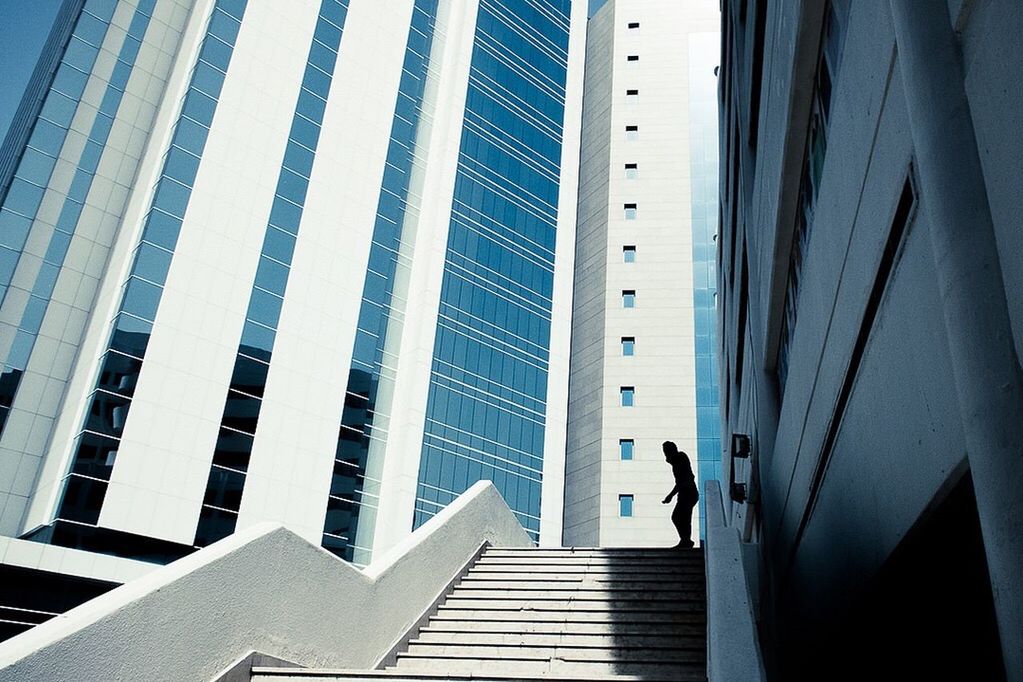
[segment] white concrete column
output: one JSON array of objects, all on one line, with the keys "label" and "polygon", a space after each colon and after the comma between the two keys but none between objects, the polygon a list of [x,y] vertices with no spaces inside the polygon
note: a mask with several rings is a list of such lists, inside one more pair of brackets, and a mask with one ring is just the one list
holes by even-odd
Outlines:
[{"label": "white concrete column", "polygon": [[961,57],[945,3],[890,0],[923,202],[928,215],[955,381],[980,518],[1007,676],[1011,679],[1023,679],[1023,591],[1018,589],[1023,555],[1023,379],[1014,346],[993,224],[964,81]]}]

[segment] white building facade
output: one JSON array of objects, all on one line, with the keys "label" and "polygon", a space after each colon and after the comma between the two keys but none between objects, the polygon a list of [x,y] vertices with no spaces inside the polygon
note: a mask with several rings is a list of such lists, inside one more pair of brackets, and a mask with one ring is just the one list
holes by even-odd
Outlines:
[{"label": "white building facade", "polygon": [[[714,249],[710,245],[716,230],[716,66],[719,16],[717,3],[656,0],[610,0],[590,19],[587,38],[568,430],[564,541],[566,545],[637,546],[672,544],[678,539],[662,500],[674,484],[660,447],[668,439],[688,454],[699,479],[716,478],[720,460],[713,336]],[[694,512],[694,539],[699,537],[699,512]]]},{"label": "white building facade", "polygon": [[[572,268],[585,6],[568,0],[295,0],[68,0],[0,156],[0,388],[0,532],[21,549],[37,540],[34,568],[60,573],[65,548],[163,563],[259,521],[275,521],[357,564],[401,539],[478,479],[493,479],[533,539],[558,544],[561,536]],[[91,566],[80,574],[120,582],[132,569],[96,573]]]}]

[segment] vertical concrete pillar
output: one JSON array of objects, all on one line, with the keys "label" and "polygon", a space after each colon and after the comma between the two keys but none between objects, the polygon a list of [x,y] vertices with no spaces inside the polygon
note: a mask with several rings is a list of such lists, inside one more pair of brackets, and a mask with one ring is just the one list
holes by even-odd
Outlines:
[{"label": "vertical concrete pillar", "polygon": [[[976,495],[1008,679],[1023,679],[1023,520],[1023,379],[1014,346],[992,219],[964,82],[963,65],[945,2],[922,2],[918,0],[890,0],[923,202],[928,215],[957,393]],[[955,538],[950,538],[949,551],[955,551]]]}]

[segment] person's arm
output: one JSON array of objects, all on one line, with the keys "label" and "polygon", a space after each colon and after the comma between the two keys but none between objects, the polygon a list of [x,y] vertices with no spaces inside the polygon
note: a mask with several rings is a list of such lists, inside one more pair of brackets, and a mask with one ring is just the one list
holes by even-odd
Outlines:
[{"label": "person's arm", "polygon": [[663,504],[667,504],[671,502],[672,498],[679,492],[677,483],[670,492],[662,501]]}]

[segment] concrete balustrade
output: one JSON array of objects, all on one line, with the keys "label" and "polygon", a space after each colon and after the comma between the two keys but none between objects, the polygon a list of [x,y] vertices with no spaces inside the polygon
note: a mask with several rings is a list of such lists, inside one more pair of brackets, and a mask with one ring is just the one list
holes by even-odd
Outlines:
[{"label": "concrete balustrade", "polygon": [[706,543],[707,607],[708,679],[712,682],[725,682],[739,680],[754,682],[766,679],[758,639],[745,572],[742,561],[741,543],[737,529],[726,524],[719,481],[708,481],[705,490],[707,513]]},{"label": "concrete balustrade", "polygon": [[372,668],[402,641],[409,629],[429,613],[484,546],[526,547],[532,544],[492,482],[478,482],[444,510],[362,571],[274,523],[252,526],[191,555],[130,582],[18,636],[0,644],[0,682],[32,682],[112,680],[184,681],[213,679],[252,651],[310,667]]}]

